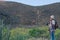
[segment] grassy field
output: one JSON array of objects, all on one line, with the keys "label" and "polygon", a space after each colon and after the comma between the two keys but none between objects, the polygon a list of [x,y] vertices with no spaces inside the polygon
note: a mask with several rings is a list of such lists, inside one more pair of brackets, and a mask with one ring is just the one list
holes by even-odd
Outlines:
[{"label": "grassy field", "polygon": [[[50,38],[50,37],[49,33],[48,28],[47,26],[42,26],[44,27],[33,27],[27,28],[23,27],[19,28],[20,27],[13,28],[9,30],[8,28],[4,27],[2,31],[2,38],[1,36],[2,40],[49,40]],[[56,40],[60,40],[60,29],[56,29],[55,34]],[[0,31],[1,33],[1,29]],[[0,33],[0,35],[1,35],[1,34]]]}]

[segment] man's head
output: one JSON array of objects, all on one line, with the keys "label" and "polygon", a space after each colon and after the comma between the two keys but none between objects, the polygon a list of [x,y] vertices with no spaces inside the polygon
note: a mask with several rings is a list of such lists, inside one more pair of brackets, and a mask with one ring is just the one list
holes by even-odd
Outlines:
[{"label": "man's head", "polygon": [[55,19],[54,15],[51,15],[50,18],[50,20]]}]

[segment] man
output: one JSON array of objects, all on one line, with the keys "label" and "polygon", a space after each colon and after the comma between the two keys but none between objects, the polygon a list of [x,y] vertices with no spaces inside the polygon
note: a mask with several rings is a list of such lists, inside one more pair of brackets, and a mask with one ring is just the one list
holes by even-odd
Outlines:
[{"label": "man", "polygon": [[57,22],[56,21],[54,15],[51,15],[50,18],[50,20],[48,24],[49,26],[49,28],[51,40],[55,40],[55,38],[54,33],[56,28],[58,28]]}]

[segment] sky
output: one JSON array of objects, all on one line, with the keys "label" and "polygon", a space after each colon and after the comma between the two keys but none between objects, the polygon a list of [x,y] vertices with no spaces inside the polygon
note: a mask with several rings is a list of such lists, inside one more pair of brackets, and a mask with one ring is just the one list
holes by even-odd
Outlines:
[{"label": "sky", "polygon": [[60,0],[4,0],[7,1],[12,1],[22,3],[29,5],[36,6],[45,5],[53,3],[60,2]]},{"label": "sky", "polygon": [[0,0],[0,1],[4,1],[5,0]]}]

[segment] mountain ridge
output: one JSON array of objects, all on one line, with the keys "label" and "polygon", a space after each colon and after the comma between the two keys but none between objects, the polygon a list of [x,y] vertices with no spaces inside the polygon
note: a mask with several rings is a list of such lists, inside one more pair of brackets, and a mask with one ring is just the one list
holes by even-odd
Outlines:
[{"label": "mountain ridge", "polygon": [[[60,18],[59,20],[60,16],[59,17],[60,13],[60,3],[55,3],[47,5],[41,6],[31,6],[19,3],[15,2],[10,2],[4,1],[6,2],[0,2],[0,18],[3,18],[4,20],[4,24],[7,25],[9,24],[14,25],[21,25],[19,24],[24,25],[39,25],[37,24],[41,25],[45,25],[48,20],[50,15],[55,15],[59,25],[60,25],[60,20],[59,22]],[[7,21],[6,22],[6,20],[7,20]],[[47,20],[47,21],[46,22],[46,20]]]}]

